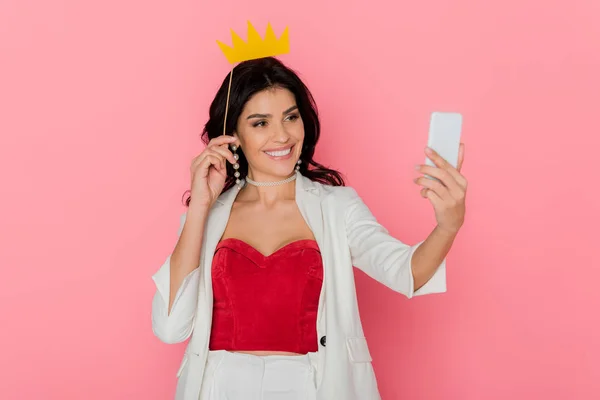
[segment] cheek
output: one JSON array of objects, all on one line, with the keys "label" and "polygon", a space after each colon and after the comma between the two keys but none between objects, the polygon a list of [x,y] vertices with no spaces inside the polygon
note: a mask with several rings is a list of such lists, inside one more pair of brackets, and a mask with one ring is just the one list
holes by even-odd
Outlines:
[{"label": "cheek", "polygon": [[294,137],[295,137],[297,141],[303,141],[305,136],[304,125],[302,121],[300,121],[294,126],[293,131]]},{"label": "cheek", "polygon": [[251,154],[256,152],[260,150],[263,145],[264,140],[263,135],[258,134],[258,133],[251,130],[244,130],[244,132],[240,132],[239,137],[240,143],[243,150],[245,154]]}]

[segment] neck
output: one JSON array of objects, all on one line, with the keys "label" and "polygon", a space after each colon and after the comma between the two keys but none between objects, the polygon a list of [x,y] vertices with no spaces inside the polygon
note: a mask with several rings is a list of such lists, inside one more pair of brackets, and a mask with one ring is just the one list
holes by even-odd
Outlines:
[{"label": "neck", "polygon": [[[282,200],[293,200],[295,197],[296,180],[292,180],[292,181],[272,186],[257,186],[247,183],[246,183],[242,192],[244,197],[248,201],[255,201],[267,205],[271,205]],[[259,182],[279,182],[284,180],[289,177],[279,177],[267,176],[260,174],[256,174],[249,171],[248,177],[254,181]],[[295,172],[289,176],[295,175],[297,173]]]},{"label": "neck", "polygon": [[254,171],[251,169],[249,169],[247,177],[256,182],[263,183],[278,183],[283,184],[285,180],[286,180],[296,175],[296,170],[286,176],[275,176]]}]

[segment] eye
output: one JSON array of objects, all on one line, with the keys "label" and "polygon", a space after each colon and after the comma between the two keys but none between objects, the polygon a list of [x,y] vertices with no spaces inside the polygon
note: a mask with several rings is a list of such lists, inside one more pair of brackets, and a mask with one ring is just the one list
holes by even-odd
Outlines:
[{"label": "eye", "polygon": [[261,120],[256,122],[251,126],[256,127],[261,127],[266,126],[267,121],[263,120]]},{"label": "eye", "polygon": [[300,118],[298,114],[292,114],[290,115],[285,119],[289,121],[294,121]]}]

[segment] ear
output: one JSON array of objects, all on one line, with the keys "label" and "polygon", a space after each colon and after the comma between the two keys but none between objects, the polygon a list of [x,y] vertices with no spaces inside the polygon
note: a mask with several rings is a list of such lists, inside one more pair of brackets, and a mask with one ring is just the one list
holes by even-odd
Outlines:
[{"label": "ear", "polygon": [[235,144],[240,148],[241,146],[240,139],[238,134],[235,130],[232,134],[232,135],[236,140]]}]

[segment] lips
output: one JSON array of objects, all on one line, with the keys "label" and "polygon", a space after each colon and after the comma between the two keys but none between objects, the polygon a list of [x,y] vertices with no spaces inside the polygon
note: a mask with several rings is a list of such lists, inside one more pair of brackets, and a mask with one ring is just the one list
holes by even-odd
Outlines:
[{"label": "lips", "polygon": [[284,149],[274,150],[264,151],[265,153],[266,154],[272,157],[284,157],[290,155],[292,150],[294,146],[290,146],[290,147]]},{"label": "lips", "polygon": [[271,156],[275,157],[279,157],[287,155],[291,152],[291,148],[289,148],[285,150],[275,151],[266,151],[265,153]]}]

